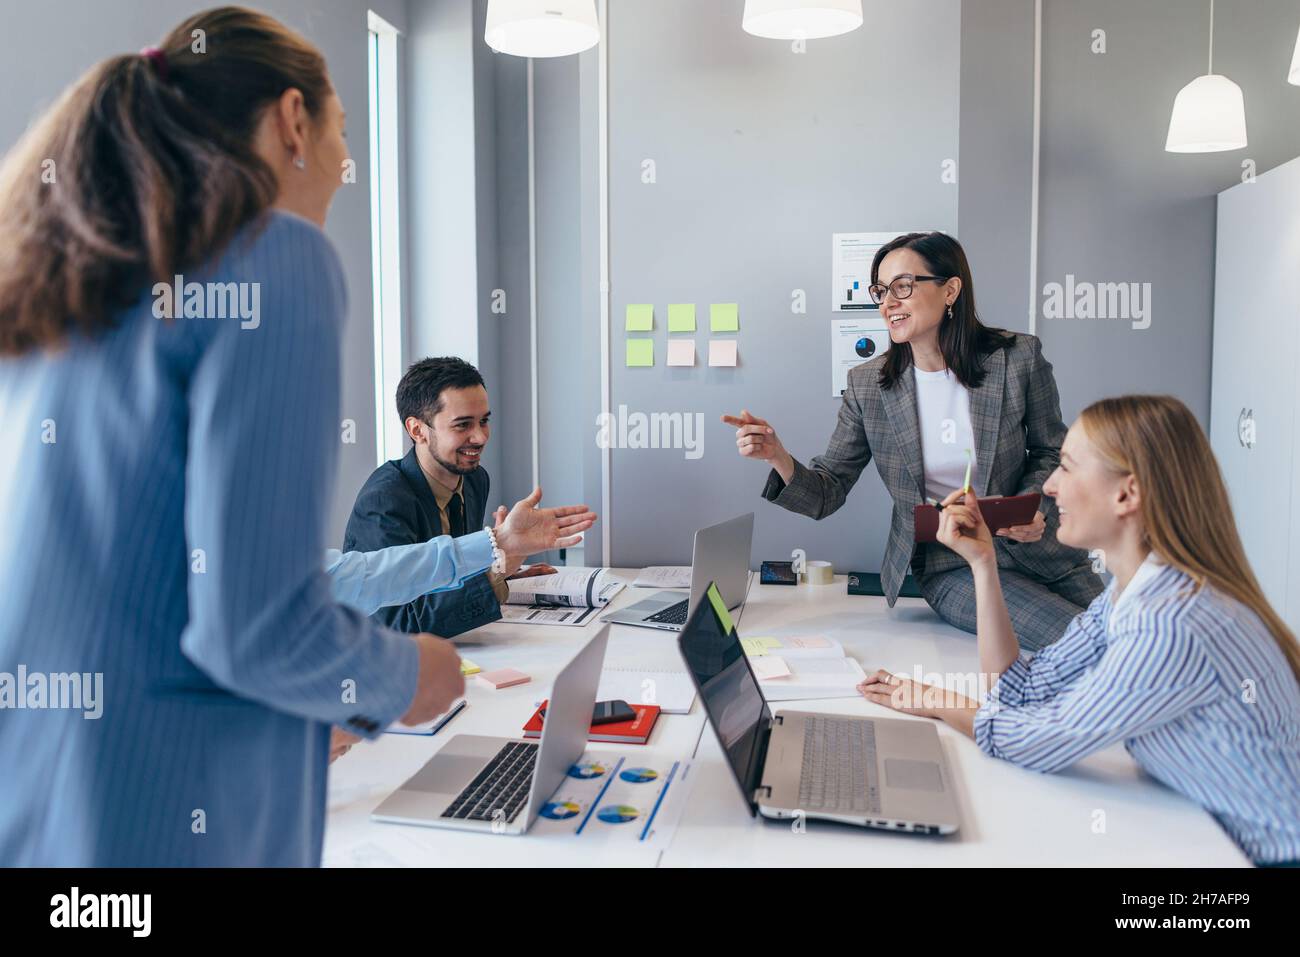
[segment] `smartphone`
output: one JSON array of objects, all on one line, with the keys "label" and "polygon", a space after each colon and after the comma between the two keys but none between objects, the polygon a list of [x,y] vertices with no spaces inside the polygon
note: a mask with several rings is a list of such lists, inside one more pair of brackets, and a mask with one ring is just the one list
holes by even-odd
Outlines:
[{"label": "smartphone", "polygon": [[[593,710],[592,725],[597,725],[621,722],[633,720],[636,716],[635,710],[624,700],[610,700],[596,703]],[[540,714],[544,720],[546,713],[546,709],[541,709]]]},{"label": "smartphone", "polygon": [[797,576],[793,570],[793,562],[780,562],[762,561],[760,568],[760,584],[796,585],[798,580]]}]

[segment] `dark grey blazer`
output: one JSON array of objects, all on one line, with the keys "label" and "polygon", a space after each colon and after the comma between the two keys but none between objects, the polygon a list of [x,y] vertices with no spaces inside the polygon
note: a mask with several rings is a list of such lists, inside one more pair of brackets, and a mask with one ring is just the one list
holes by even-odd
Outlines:
[{"label": "dark grey blazer", "polygon": [[[851,369],[837,424],[826,451],[805,466],[796,460],[793,478],[787,486],[773,469],[763,491],[764,497],[790,510],[819,520],[838,510],[872,457],[893,502],[891,525],[881,573],[887,600],[893,606],[916,549],[919,571],[928,574],[965,566],[963,558],[940,544],[918,545],[914,543],[913,508],[924,501],[924,481],[914,377],[910,368],[889,391],[881,388],[878,381],[885,354]],[[1067,429],[1063,422],[1051,364],[1043,357],[1039,339],[1018,333],[1013,344],[987,356],[985,381],[970,393],[971,420],[976,442],[976,493],[980,496],[1002,496],[1038,491],[1059,462],[1059,450]],[[1058,518],[1053,500],[1044,498],[1043,507],[1047,529],[1040,541],[1028,544],[997,537],[1001,566],[1018,565],[1038,580],[1051,581],[1088,562],[1086,553],[1057,542]]]},{"label": "dark grey blazer", "polygon": [[[373,551],[391,546],[424,542],[450,532],[442,528],[436,500],[411,448],[402,459],[386,462],[373,472],[358,495],[345,532],[344,551]],[[389,627],[409,633],[428,632],[448,639],[501,618],[500,607],[486,572],[466,580],[461,588],[425,595],[405,605],[382,608],[371,617]],[[462,488],[467,533],[483,529],[490,483],[488,473],[481,467],[465,475]]]}]

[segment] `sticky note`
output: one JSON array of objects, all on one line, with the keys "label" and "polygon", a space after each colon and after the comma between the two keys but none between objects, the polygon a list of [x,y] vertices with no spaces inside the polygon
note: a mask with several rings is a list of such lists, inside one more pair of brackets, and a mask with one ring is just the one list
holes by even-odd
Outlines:
[{"label": "sticky note", "polygon": [[630,304],[626,306],[625,325],[625,331],[653,331],[653,304]]},{"label": "sticky note", "polygon": [[710,331],[715,332],[727,332],[738,331],[738,303],[712,303],[710,307]]},{"label": "sticky note", "polygon": [[668,304],[668,329],[670,333],[677,332],[696,332],[696,308],[694,303],[688,304]]},{"label": "sticky note", "polygon": [[767,649],[762,640],[757,638],[740,638],[742,649],[747,656],[760,657],[767,655]]},{"label": "sticky note", "polygon": [[649,338],[628,338],[626,342],[626,366],[631,367],[651,367],[655,364],[653,360],[654,352],[654,340]]},{"label": "sticky note", "polygon": [[461,658],[460,668],[462,676],[469,676],[480,673],[482,668],[468,659]]},{"label": "sticky note", "polygon": [[825,637],[817,636],[799,636],[785,638],[785,645],[792,648],[811,649],[817,649],[830,647],[830,643]]},{"label": "sticky note", "polygon": [[709,367],[735,367],[737,363],[737,339],[710,339],[709,344]]},{"label": "sticky note", "polygon": [[760,639],[763,643],[764,647],[770,649],[775,649],[785,647],[782,641],[773,637],[764,637]]},{"label": "sticky note", "polygon": [[791,676],[792,671],[782,658],[773,656],[766,656],[750,662],[755,675],[760,680],[767,680]]},{"label": "sticky note", "polygon": [[488,672],[483,672],[478,675],[479,680],[498,690],[520,684],[526,683],[531,680],[530,676],[511,668],[503,668]]},{"label": "sticky note", "polygon": [[695,343],[693,339],[670,339],[668,343],[667,366],[695,366]]},{"label": "sticky note", "polygon": [[729,634],[734,631],[734,626],[728,610],[717,589],[716,585],[712,585],[707,589],[707,594],[712,605],[724,629],[724,633]]}]

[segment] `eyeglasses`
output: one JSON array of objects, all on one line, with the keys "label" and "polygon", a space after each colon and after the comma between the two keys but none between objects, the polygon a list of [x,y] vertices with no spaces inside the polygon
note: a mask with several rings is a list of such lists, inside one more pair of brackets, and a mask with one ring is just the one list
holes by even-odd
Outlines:
[{"label": "eyeglasses", "polygon": [[882,303],[887,292],[898,300],[904,300],[912,296],[914,289],[914,283],[925,281],[940,283],[948,282],[948,278],[925,275],[918,275],[902,274],[893,279],[887,286],[880,283],[874,283],[868,287],[868,291],[874,301],[878,304]]}]

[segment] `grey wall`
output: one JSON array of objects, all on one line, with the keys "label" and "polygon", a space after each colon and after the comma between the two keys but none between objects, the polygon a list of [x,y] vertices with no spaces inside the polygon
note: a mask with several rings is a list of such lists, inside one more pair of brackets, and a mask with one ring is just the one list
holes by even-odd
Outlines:
[{"label": "grey wall", "polygon": [[[375,448],[369,206],[369,158],[367,149],[366,4],[364,0],[316,0],[310,4],[288,0],[267,0],[250,4],[283,20],[319,46],[328,61],[334,84],[349,114],[348,126],[357,170],[357,181],[338,190],[326,229],[341,254],[349,290],[349,313],[345,330],[341,415],[356,422],[356,443],[341,445],[340,466],[330,518],[330,539],[338,543],[357,490],[375,465]],[[36,116],[65,88],[99,60],[154,44],[174,25],[201,7],[190,0],[136,0],[130,3],[105,4],[99,0],[64,0],[47,4],[5,3],[5,39],[0,57],[0,121],[0,151],[7,150]],[[374,6],[396,23],[402,18],[404,3],[388,0]]]},{"label": "grey wall", "polygon": [[[753,560],[787,558],[795,545],[843,569],[878,566],[887,530],[889,503],[873,467],[864,474],[847,505],[829,521],[816,523],[761,501],[767,468],[737,456],[733,431],[718,416],[745,407],[773,423],[791,453],[805,461],[825,448],[841,401],[830,394],[829,357],[831,233],[839,231],[957,228],[957,191],[940,181],[942,162],[958,157],[959,5],[955,0],[863,4],[871,29],[808,44],[807,53],[793,53],[790,44],[751,37],[740,29],[743,2],[658,1],[614,4],[609,16],[612,336],[614,408],[625,403],[630,411],[704,413],[704,455],[693,462],[680,450],[616,450],[613,455],[612,564],[635,565],[689,562],[693,529],[751,509],[756,512]],[[739,367],[707,368],[708,304],[732,301],[740,303]],[[627,369],[624,364],[624,306],[642,302],[656,304],[654,369]],[[665,367],[669,302],[697,303],[697,366],[691,370]],[[880,55],[879,37],[924,38],[924,51],[902,58]],[[807,315],[790,313],[795,288],[807,291]],[[644,158],[658,165],[655,185],[640,181]]]},{"label": "grey wall", "polygon": [[[1214,154],[1175,155],[1163,151],[1174,96],[1182,86],[1206,70],[1210,4],[1183,0],[1090,0],[1086,3],[1051,0],[1044,4],[1042,180],[1039,287],[1073,273],[1079,280],[1152,282],[1153,311],[1151,328],[1135,331],[1129,323],[1104,320],[1043,320],[1039,327],[1047,356],[1054,362],[1066,420],[1095,398],[1123,392],[1164,392],[1179,396],[1208,426],[1216,193],[1240,181],[1242,160],[1251,158],[1260,173],[1300,154],[1300,90],[1285,80],[1300,23],[1300,6],[1292,0],[1220,0],[1215,5],[1214,70],[1235,80],[1244,90],[1250,146],[1243,150]],[[1091,30],[1106,29],[1107,53],[1090,53]]]}]

